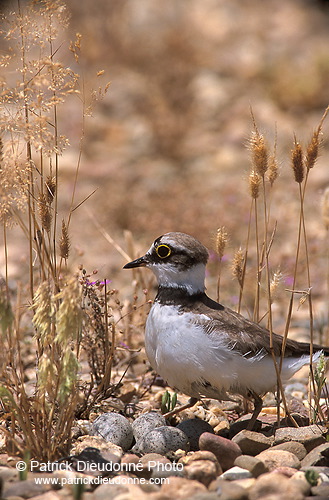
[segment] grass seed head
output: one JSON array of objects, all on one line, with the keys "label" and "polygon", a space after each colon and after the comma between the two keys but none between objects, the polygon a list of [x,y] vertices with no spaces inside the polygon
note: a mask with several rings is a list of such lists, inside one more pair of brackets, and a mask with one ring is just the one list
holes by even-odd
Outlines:
[{"label": "grass seed head", "polygon": [[240,247],[235,253],[232,264],[232,271],[233,275],[238,281],[240,286],[244,285],[243,284],[244,263],[244,259],[245,259],[244,253]]},{"label": "grass seed head", "polygon": [[254,131],[249,141],[249,148],[251,152],[251,160],[253,169],[263,178],[268,168],[268,148],[264,136],[257,131]]},{"label": "grass seed head", "polygon": [[70,396],[71,398],[74,390],[77,381],[77,377],[79,368],[79,364],[77,359],[75,355],[72,350],[68,348],[65,353],[62,360],[61,373],[60,378],[58,398],[62,404],[66,402]]},{"label": "grass seed head", "polygon": [[69,256],[70,245],[70,241],[67,226],[63,218],[62,223],[62,230],[60,239],[59,243],[60,255],[63,259],[67,260]]},{"label": "grass seed head", "polygon": [[42,282],[39,286],[34,296],[33,300],[33,304],[32,308],[34,309],[33,323],[36,330],[36,335],[43,345],[44,344],[52,342],[52,327],[54,311],[50,289],[49,282]]},{"label": "grass seed head", "polygon": [[226,244],[227,244],[228,238],[228,234],[226,231],[224,226],[223,226],[217,229],[217,231],[215,245],[215,249],[220,259],[223,257]]},{"label": "grass seed head", "polygon": [[278,268],[273,274],[270,283],[270,295],[272,299],[275,295],[279,286],[282,281],[283,277],[281,270]]},{"label": "grass seed head", "polygon": [[45,194],[44,193],[40,193],[38,200],[38,210],[42,228],[48,233],[50,233],[51,227],[52,216],[50,208],[47,202],[47,199]]},{"label": "grass seed head", "polygon": [[45,194],[47,202],[51,205],[54,199],[56,192],[56,180],[54,176],[48,175],[45,184]]},{"label": "grass seed head", "polygon": [[272,187],[277,178],[279,174],[279,169],[277,159],[275,155],[271,155],[270,159],[269,160],[268,179],[270,183],[271,187]]},{"label": "grass seed head", "polygon": [[261,176],[254,170],[252,170],[249,176],[249,186],[250,194],[253,199],[257,199],[259,195],[259,191],[261,182]]},{"label": "grass seed head", "polygon": [[319,154],[319,148],[321,147],[322,141],[322,137],[320,137],[320,132],[318,128],[313,134],[311,140],[307,146],[306,155],[305,161],[307,170],[313,168],[315,164]]},{"label": "grass seed head", "polygon": [[72,278],[59,294],[55,298],[62,300],[56,314],[56,330],[57,334],[55,340],[62,345],[68,345],[69,342],[77,339],[81,328],[82,317],[81,298],[82,289],[77,278]]},{"label": "grass seed head", "polygon": [[292,168],[294,173],[295,181],[300,184],[303,181],[304,177],[304,168],[303,153],[302,148],[299,142],[298,143],[295,137],[294,146],[294,147],[291,153]]}]

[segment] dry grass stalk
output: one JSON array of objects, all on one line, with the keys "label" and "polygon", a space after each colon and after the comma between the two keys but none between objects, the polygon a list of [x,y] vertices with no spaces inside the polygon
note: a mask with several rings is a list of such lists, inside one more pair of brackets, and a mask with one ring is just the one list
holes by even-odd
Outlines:
[{"label": "dry grass stalk", "polygon": [[322,198],[322,217],[324,226],[327,231],[329,230],[329,187],[327,187],[324,192]]},{"label": "dry grass stalk", "polygon": [[[90,329],[95,317],[85,315],[83,309],[82,283],[76,278],[64,277],[61,271],[61,259],[69,259],[70,241],[68,227],[74,207],[75,184],[69,214],[63,219],[59,238],[57,228],[60,211],[58,184],[61,155],[68,144],[67,138],[61,134],[58,108],[69,98],[78,92],[79,76],[57,58],[62,41],[58,38],[67,23],[66,7],[61,0],[48,0],[38,4],[34,2],[23,4],[18,1],[18,9],[5,19],[8,24],[7,38],[12,45],[10,53],[0,63],[7,66],[8,71],[18,73],[18,84],[12,87],[3,80],[0,98],[3,115],[1,125],[0,156],[0,221],[3,225],[6,262],[6,282],[0,286],[0,327],[7,357],[1,360],[1,375],[0,396],[8,430],[8,442],[22,457],[28,448],[33,458],[53,460],[69,453],[72,426],[78,407],[78,397],[82,405],[96,392],[95,379],[91,379],[85,393],[79,394],[79,354],[84,351],[82,329]],[[7,243],[13,223],[18,224],[27,238],[30,273],[30,297],[26,295],[22,298],[18,288],[15,317],[9,299]],[[107,311],[101,318],[105,351],[102,378],[105,371],[107,376],[100,399],[109,391],[111,372],[105,363],[112,356],[112,365],[116,363],[115,345],[108,340],[113,333],[109,328],[112,306],[120,322],[122,305],[115,301],[109,306],[111,294],[105,287],[102,309]],[[27,396],[25,389],[25,368],[23,334],[20,323],[24,316],[24,338],[35,332],[35,338],[30,340],[36,351],[36,382],[34,396]],[[74,47],[74,58],[79,53],[81,37],[77,37]],[[32,325],[28,318],[33,311]],[[32,309],[24,304],[33,302]],[[93,300],[99,303],[97,293]],[[80,149],[77,172],[80,165]],[[26,151],[25,159],[21,151]]]}]

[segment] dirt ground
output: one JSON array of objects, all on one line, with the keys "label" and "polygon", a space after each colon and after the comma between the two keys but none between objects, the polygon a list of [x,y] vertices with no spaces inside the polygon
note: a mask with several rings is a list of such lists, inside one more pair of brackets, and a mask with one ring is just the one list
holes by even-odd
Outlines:
[{"label": "dirt ground", "polygon": [[[67,6],[71,16],[70,27],[63,34],[64,43],[80,32],[82,37],[80,63],[72,66],[83,75],[86,104],[91,90],[111,82],[108,92],[94,107],[92,117],[86,117],[80,170],[75,200],[77,205],[95,190],[94,194],[74,212],[70,230],[71,244],[70,266],[73,272],[81,262],[88,271],[98,268],[100,277],[111,279],[113,287],[129,291],[132,275],[121,270],[126,261],[100,233],[98,224],[120,245],[127,250],[124,233],[131,230],[136,254],[145,252],[155,237],[168,231],[181,231],[193,234],[211,249],[217,228],[224,225],[229,233],[229,242],[225,251],[222,296],[232,306],[238,292],[230,271],[230,262],[237,248],[245,246],[250,205],[248,182],[250,155],[246,145],[252,131],[251,107],[260,131],[266,136],[271,152],[277,132],[277,151],[280,173],[271,194],[270,230],[277,226],[271,257],[273,271],[280,265],[285,281],[282,292],[291,279],[297,235],[299,206],[298,187],[293,180],[290,164],[290,153],[295,135],[304,147],[329,103],[328,85],[329,77],[329,13],[325,2],[301,0],[278,1],[200,0],[179,1],[139,0],[86,1],[68,0]],[[327,234],[321,218],[321,200],[328,183],[329,123],[325,122],[323,129],[324,145],[319,159],[309,178],[305,205],[314,292],[322,315],[325,307],[327,256]],[[60,132],[67,135],[71,145],[61,158],[60,181],[60,212],[66,214],[69,208],[82,131],[81,101],[75,97],[59,108]],[[27,268],[27,244],[18,228],[13,228],[8,241],[11,280],[21,279]],[[209,294],[215,295],[217,264],[212,254],[208,284]],[[69,55],[64,50],[57,55],[65,59]],[[301,277],[300,288],[305,288],[305,277]]]}]

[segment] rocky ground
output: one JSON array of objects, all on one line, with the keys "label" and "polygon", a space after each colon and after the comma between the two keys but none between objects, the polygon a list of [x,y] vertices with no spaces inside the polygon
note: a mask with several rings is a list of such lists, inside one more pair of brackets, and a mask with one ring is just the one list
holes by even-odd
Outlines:
[{"label": "rocky ground", "polygon": [[115,412],[102,413],[92,422],[85,420],[78,421],[74,430],[74,442],[70,456],[55,462],[25,461],[4,454],[0,456],[0,479],[2,491],[2,498],[15,500],[31,498],[41,500],[59,500],[65,498],[82,498],[86,500],[104,500],[108,499],[125,500],[139,499],[152,500],[188,499],[199,500],[301,500],[309,498],[323,500],[329,498],[329,444],[326,438],[327,428],[317,424],[307,425],[306,408],[299,399],[293,398],[290,402],[291,414],[301,427],[291,427],[282,419],[280,428],[276,426],[276,408],[265,407],[259,418],[253,431],[246,430],[249,414],[236,419],[239,403],[220,403],[208,400],[182,412],[179,416],[166,420],[159,410],[149,411],[149,404],[143,404],[144,408],[137,418],[132,419]]}]

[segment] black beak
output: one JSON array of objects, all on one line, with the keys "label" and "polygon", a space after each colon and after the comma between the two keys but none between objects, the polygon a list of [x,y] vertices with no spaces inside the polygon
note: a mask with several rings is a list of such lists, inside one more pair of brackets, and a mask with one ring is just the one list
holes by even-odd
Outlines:
[{"label": "black beak", "polygon": [[142,256],[142,257],[136,259],[126,264],[123,268],[124,269],[129,269],[139,267],[144,267],[147,265],[148,261],[147,257],[146,256]]}]

